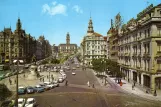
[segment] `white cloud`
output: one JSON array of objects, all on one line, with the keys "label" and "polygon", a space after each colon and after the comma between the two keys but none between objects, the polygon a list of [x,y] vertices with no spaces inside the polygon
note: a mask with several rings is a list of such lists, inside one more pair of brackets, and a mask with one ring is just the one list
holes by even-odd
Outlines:
[{"label": "white cloud", "polygon": [[83,13],[83,11],[78,5],[74,5],[73,8],[77,13]]},{"label": "white cloud", "polygon": [[67,7],[65,5],[61,4],[57,4],[56,0],[55,2],[52,2],[52,6],[47,5],[49,4],[44,4],[42,7],[42,12],[45,13],[49,14],[49,15],[53,16],[57,14],[68,15],[66,13]]}]

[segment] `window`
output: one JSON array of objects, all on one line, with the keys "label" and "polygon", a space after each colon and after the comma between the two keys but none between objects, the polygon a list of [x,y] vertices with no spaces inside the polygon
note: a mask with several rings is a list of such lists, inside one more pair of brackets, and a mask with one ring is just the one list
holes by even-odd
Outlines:
[{"label": "window", "polygon": [[158,66],[158,70],[161,70],[161,61],[159,59],[157,62]]},{"label": "window", "polygon": [[140,33],[140,38],[141,36],[141,31]]},{"label": "window", "polygon": [[150,37],[150,29],[148,29],[147,33],[148,31],[148,37]]},{"label": "window", "polygon": [[158,27],[158,36],[161,36],[161,27]]},{"label": "window", "polygon": [[157,51],[161,52],[161,43],[157,43]]}]

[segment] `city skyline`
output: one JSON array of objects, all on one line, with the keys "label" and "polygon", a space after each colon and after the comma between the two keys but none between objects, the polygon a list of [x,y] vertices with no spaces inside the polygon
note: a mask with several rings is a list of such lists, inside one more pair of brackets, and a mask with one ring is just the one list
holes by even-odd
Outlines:
[{"label": "city skyline", "polygon": [[91,12],[91,15],[93,22],[94,31],[98,32],[104,36],[107,36],[107,31],[109,30],[110,26],[110,20],[114,18],[116,14],[120,12],[120,13],[123,18],[125,24],[129,20],[133,17],[135,18],[137,14],[145,8],[152,3],[155,5],[159,4],[159,1],[155,0],[145,0],[127,1],[129,0],[115,1],[110,0],[108,1],[102,0],[102,2],[101,2],[97,0],[93,1],[92,0],[84,1],[86,0],[80,1],[78,1],[52,0],[41,1],[35,0],[31,2],[31,0],[25,1],[16,0],[16,1],[7,0],[5,1],[1,1],[0,4],[0,13],[1,11],[0,20],[0,30],[1,32],[5,26],[7,28],[11,26],[13,32],[15,30],[18,17],[20,17],[22,24],[22,28],[27,32],[25,33],[29,33],[37,39],[40,35],[44,35],[47,40],[49,40],[50,44],[55,44],[57,45],[61,43],[65,43],[65,41],[66,33],[69,32],[71,37],[71,43],[75,43],[80,46],[80,42],[87,31],[90,14]]}]

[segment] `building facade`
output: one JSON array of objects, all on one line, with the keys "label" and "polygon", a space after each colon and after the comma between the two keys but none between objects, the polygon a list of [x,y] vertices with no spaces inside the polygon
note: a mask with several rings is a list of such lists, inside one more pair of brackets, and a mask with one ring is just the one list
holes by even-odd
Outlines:
[{"label": "building facade", "polygon": [[[12,64],[14,59],[17,59],[17,56],[20,59],[24,60],[25,63],[27,63],[31,62],[33,55],[36,55],[36,50],[40,48],[40,43],[37,47],[37,40],[29,34],[26,34],[25,30],[22,29],[22,25],[20,19],[18,18],[16,25],[16,29],[13,33],[10,26],[10,28],[4,28],[4,30],[0,32],[0,63],[7,63]],[[46,42],[45,43],[47,44],[43,44],[48,47],[46,51],[50,50],[50,44]],[[49,54],[47,55],[48,57],[51,52],[49,51]],[[45,56],[44,56],[41,58],[45,58]],[[42,47],[44,46],[42,45],[41,45]]]},{"label": "building facade", "polygon": [[58,49],[59,53],[69,54],[73,54],[77,52],[77,44],[70,44],[70,37],[69,33],[67,33],[66,38],[66,44],[59,44]]},{"label": "building facade", "polygon": [[58,46],[55,46],[55,44],[53,44],[52,49],[52,56],[56,58],[58,57]]},{"label": "building facade", "polygon": [[93,27],[92,19],[90,17],[88,28],[87,33],[84,37],[82,42],[81,43],[81,52],[83,57],[84,55],[84,63],[87,65],[92,65],[91,62],[93,58],[106,58],[106,49],[107,51],[106,45],[107,41],[107,37],[105,37],[98,33],[94,32]]},{"label": "building facade", "polygon": [[136,19],[132,19],[126,24],[122,26],[121,32],[119,35],[119,54],[118,52],[119,59],[118,61],[120,65],[121,69],[121,71],[125,73],[127,81],[136,82],[136,84],[144,89],[151,91],[149,92],[154,92],[154,90],[161,90],[161,4],[160,4],[156,6],[151,5],[144,10],[138,14]]}]

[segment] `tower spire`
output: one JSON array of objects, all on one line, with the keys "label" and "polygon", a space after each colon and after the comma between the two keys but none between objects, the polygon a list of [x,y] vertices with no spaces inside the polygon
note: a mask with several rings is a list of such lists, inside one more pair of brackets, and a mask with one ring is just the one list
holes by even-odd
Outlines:
[{"label": "tower spire", "polygon": [[17,20],[16,28],[17,30],[21,30],[21,22],[19,16],[18,18],[18,22]]},{"label": "tower spire", "polygon": [[90,17],[88,28],[87,33],[94,33],[93,27],[92,18]]},{"label": "tower spire", "polygon": [[113,28],[113,20],[111,18],[111,28]]},{"label": "tower spire", "polygon": [[66,39],[66,44],[70,44],[70,37],[69,32],[67,32]]}]

